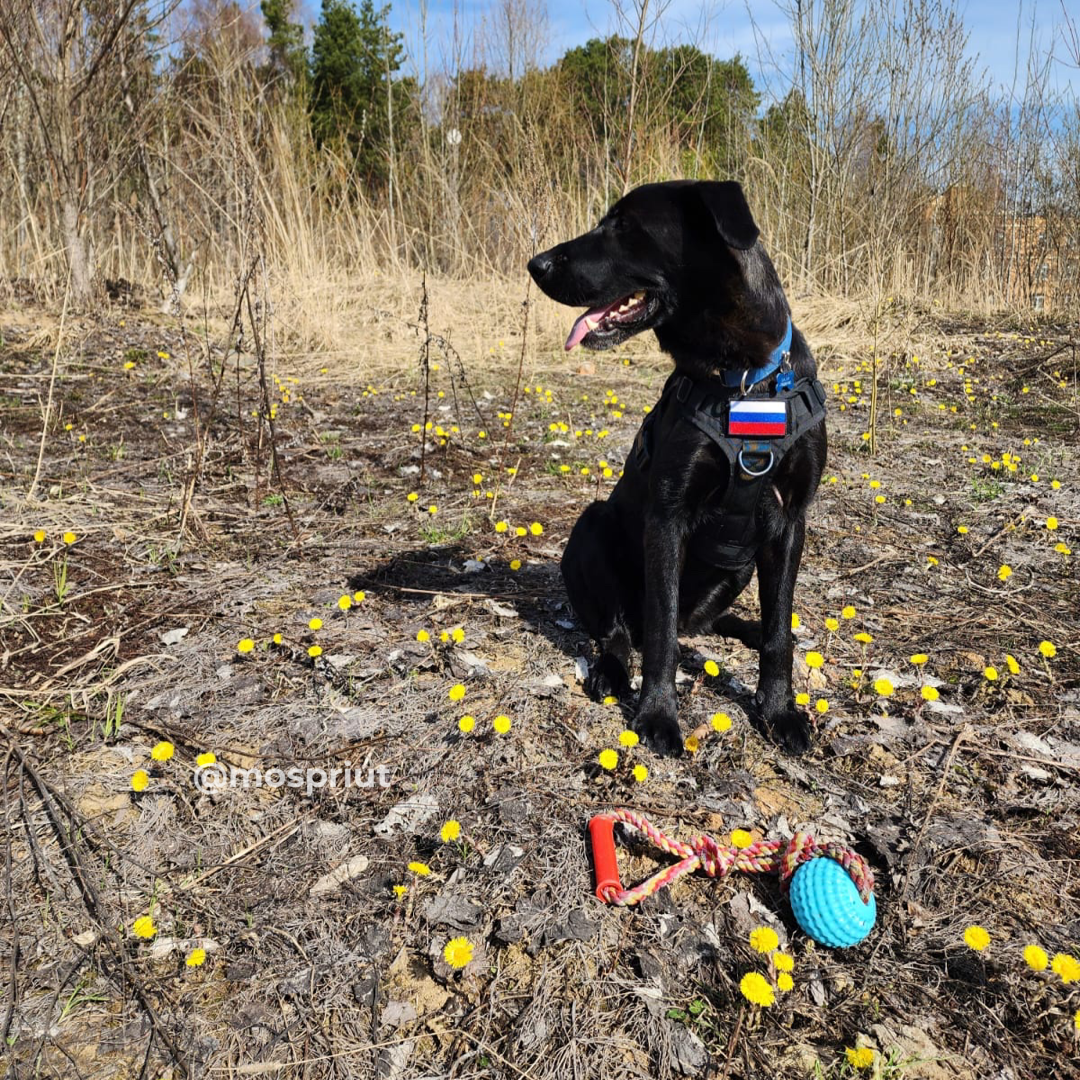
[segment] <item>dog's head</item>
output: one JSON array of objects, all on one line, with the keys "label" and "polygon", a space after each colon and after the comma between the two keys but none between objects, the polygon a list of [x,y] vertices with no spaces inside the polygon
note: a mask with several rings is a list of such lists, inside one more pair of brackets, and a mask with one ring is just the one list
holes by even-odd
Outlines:
[{"label": "dog's head", "polygon": [[759,295],[780,294],[777,314],[782,329],[787,307],[774,270],[758,241],[759,232],[740,185],[733,181],[674,181],[639,186],[617,202],[592,231],[536,255],[527,267],[542,292],[560,303],[589,308],[575,322],[564,346],[568,352],[579,344],[594,350],[608,349],[647,329],[655,329],[662,348],[677,355],[682,344],[698,342],[717,327],[702,324],[734,322],[736,315],[751,312],[751,330],[771,332],[775,303],[768,303],[763,314]]}]

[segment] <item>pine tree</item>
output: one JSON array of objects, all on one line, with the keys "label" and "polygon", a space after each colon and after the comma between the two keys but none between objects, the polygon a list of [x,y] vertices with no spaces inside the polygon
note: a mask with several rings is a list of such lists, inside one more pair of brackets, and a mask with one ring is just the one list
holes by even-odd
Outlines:
[{"label": "pine tree", "polygon": [[387,24],[389,6],[376,11],[372,0],[363,0],[358,13],[349,0],[323,0],[320,20],[315,29],[311,62],[312,124],[317,140],[334,144],[352,154],[360,174],[371,183],[383,183],[387,177],[390,130],[388,107],[391,93],[396,109],[401,90],[391,79],[400,68],[403,57],[402,35],[392,32]]},{"label": "pine tree", "polygon": [[272,77],[285,78],[295,86],[306,77],[308,60],[303,40],[303,26],[290,20],[294,6],[294,0],[261,0],[261,9],[269,34],[267,41],[270,57],[267,73]]}]

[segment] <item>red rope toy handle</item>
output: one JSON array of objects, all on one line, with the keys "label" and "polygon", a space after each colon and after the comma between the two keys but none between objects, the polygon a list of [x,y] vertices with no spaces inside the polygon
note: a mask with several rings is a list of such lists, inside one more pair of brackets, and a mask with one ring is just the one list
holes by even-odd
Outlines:
[{"label": "red rope toy handle", "polygon": [[[798,866],[815,858],[828,857],[840,863],[856,886],[864,903],[868,903],[874,882],[873,874],[865,860],[855,852],[838,844],[818,843],[810,833],[796,832],[790,841],[760,840],[744,848],[725,847],[709,836],[699,834],[688,843],[671,838],[651,824],[644,816],[627,809],[617,809],[592,818],[589,824],[597,883],[596,894],[600,900],[618,906],[631,906],[699,868],[712,877],[723,877],[733,870],[754,873],[778,873],[785,892]],[[647,836],[656,847],[677,857],[679,861],[631,888],[624,889],[620,881],[613,831],[616,822],[623,822]]]}]

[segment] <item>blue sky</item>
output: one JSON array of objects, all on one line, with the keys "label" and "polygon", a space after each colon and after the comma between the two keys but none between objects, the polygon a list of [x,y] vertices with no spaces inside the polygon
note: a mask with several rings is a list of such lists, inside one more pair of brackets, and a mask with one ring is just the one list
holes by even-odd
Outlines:
[{"label": "blue sky", "polygon": [[[770,0],[670,0],[657,34],[658,42],[692,42],[722,59],[741,53],[748,63],[756,84],[763,90],[774,84],[777,92],[782,94],[785,66],[790,62],[791,36],[788,21]],[[1046,54],[1054,45],[1060,55],[1060,28],[1066,13],[1080,30],[1080,0],[961,0],[959,7],[969,34],[968,53],[988,72],[995,87],[1013,83],[1019,21],[1022,38],[1022,67],[1033,22],[1037,49]],[[606,36],[619,28],[611,0],[550,0],[546,5],[548,27],[542,61],[549,64],[570,48],[596,36]],[[455,9],[464,39],[470,43],[498,0],[428,0],[428,69],[441,70],[448,55]],[[405,34],[410,55],[419,58],[420,0],[391,0],[391,24]],[[1080,71],[1056,61],[1050,78],[1055,88],[1080,90]],[[303,21],[309,24],[317,18],[321,0],[300,0]],[[765,44],[777,63],[758,65],[759,45]],[[531,7],[544,7],[543,0],[515,0]]]}]

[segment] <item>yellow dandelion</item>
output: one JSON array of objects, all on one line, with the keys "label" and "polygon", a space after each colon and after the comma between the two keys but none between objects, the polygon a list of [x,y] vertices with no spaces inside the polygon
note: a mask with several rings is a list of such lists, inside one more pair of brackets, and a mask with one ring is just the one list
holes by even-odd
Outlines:
[{"label": "yellow dandelion", "polygon": [[543,534],[543,527],[541,523],[537,522],[530,523],[529,530],[533,536],[539,536]]},{"label": "yellow dandelion", "polygon": [[345,611],[349,610],[352,606],[352,598],[348,595],[342,595],[337,602],[340,610]]},{"label": "yellow dandelion", "polygon": [[820,698],[815,701],[815,708],[818,713],[823,715],[828,712],[829,706],[828,699]]},{"label": "yellow dandelion", "polygon": [[773,1005],[775,1001],[775,995],[772,985],[758,972],[753,971],[745,974],[740,982],[740,990],[744,997],[753,1004],[763,1007],[767,1007]]},{"label": "yellow dandelion", "polygon": [[981,926],[977,925],[971,925],[966,928],[963,936],[965,944],[973,950],[981,952],[990,944],[990,936],[987,930]]},{"label": "yellow dandelion", "polygon": [[968,527],[964,525],[958,525],[957,530],[958,534],[962,535],[966,535],[969,531]]},{"label": "yellow dandelion", "polygon": [[747,830],[737,829],[731,833],[731,845],[741,850],[748,848],[753,844],[753,837]]},{"label": "yellow dandelion", "polygon": [[1005,654],[1005,661],[1010,674],[1015,675],[1019,674],[1020,670],[1020,663],[1010,654]]},{"label": "yellow dandelion", "polygon": [[315,659],[322,655],[322,647],[318,645],[313,645],[308,648],[307,653],[310,658]]},{"label": "yellow dandelion", "polygon": [[451,687],[448,692],[448,696],[451,701],[457,702],[462,700],[466,694],[466,688],[464,684],[458,683]]},{"label": "yellow dandelion", "polygon": [[509,732],[512,725],[511,718],[503,713],[495,717],[493,721],[493,727],[496,732],[500,734],[505,734]]},{"label": "yellow dandelion", "polygon": [[714,661],[710,659],[705,661],[704,666],[704,670],[706,674],[712,677],[716,677],[719,675],[720,671],[718,664]]},{"label": "yellow dandelion", "polygon": [[598,761],[601,767],[608,771],[614,770],[618,764],[619,756],[616,750],[608,748],[601,751],[598,756]]},{"label": "yellow dandelion", "polygon": [[732,721],[729,715],[723,712],[716,712],[711,719],[711,725],[714,731],[721,733],[728,731],[732,725]]},{"label": "yellow dandelion", "polygon": [[163,762],[170,760],[174,754],[174,745],[168,741],[160,741],[151,749],[151,756],[154,761]]},{"label": "yellow dandelion", "polygon": [[323,622],[321,618],[317,617],[313,617],[308,624],[309,628],[313,631],[317,631],[322,628]]},{"label": "yellow dandelion", "polygon": [[237,649],[240,654],[247,654],[253,651],[255,647],[255,641],[251,638],[243,638],[238,642]]},{"label": "yellow dandelion", "polygon": [[508,522],[503,520],[496,523],[494,528],[497,533],[505,533],[509,527]]},{"label": "yellow dandelion", "polygon": [[514,559],[509,562],[509,567],[511,571],[516,571],[520,569],[522,564],[521,559]]},{"label": "yellow dandelion", "polygon": [[187,967],[196,967],[201,966],[205,963],[207,955],[204,948],[198,947],[192,950],[186,958],[185,963]]},{"label": "yellow dandelion", "polygon": [[862,1047],[864,1048],[846,1048],[845,1053],[848,1064],[855,1070],[865,1070],[871,1068],[874,1063],[874,1051],[870,1048]]},{"label": "yellow dandelion", "polygon": [[794,986],[794,981],[792,976],[786,972],[777,973],[776,982],[777,989],[783,992],[788,992],[792,990]]},{"label": "yellow dandelion", "polygon": [[421,629],[416,633],[416,640],[419,642],[426,642],[430,641],[430,634],[427,630]]},{"label": "yellow dandelion", "polygon": [[696,753],[700,747],[700,739],[695,735],[691,734],[684,739],[684,749],[691,755]]},{"label": "yellow dandelion", "polygon": [[909,659],[910,663],[917,666],[922,666],[928,662],[928,655],[923,653],[917,653],[910,656]]},{"label": "yellow dandelion", "polygon": [[150,916],[144,916],[135,920],[132,926],[132,933],[136,936],[148,940],[156,936],[157,930]]},{"label": "yellow dandelion", "polygon": [[791,972],[794,967],[794,959],[789,954],[777,951],[772,957],[773,963],[777,971],[782,972]]},{"label": "yellow dandelion", "polygon": [[1038,649],[1041,655],[1047,659],[1051,659],[1055,657],[1057,653],[1056,646],[1051,642],[1047,640],[1044,640],[1039,643]]},{"label": "yellow dandelion", "polygon": [[808,706],[810,702],[810,696],[808,692],[800,692],[795,695],[795,703],[800,706]]},{"label": "yellow dandelion", "polygon": [[841,612],[841,617],[846,620],[854,619],[856,615],[856,609],[850,605],[846,605]]},{"label": "yellow dandelion", "polygon": [[198,755],[196,759],[196,763],[197,767],[203,768],[217,763],[216,753],[211,752],[205,752]]},{"label": "yellow dandelion", "polygon": [[646,766],[642,764],[639,764],[634,766],[632,773],[634,780],[639,783],[644,782],[648,776],[648,770]]},{"label": "yellow dandelion", "polygon": [[1001,564],[997,573],[997,577],[1003,582],[1007,581],[1009,577],[1011,577],[1013,571],[1010,566],[1006,564]]},{"label": "yellow dandelion", "polygon": [[441,840],[445,843],[457,840],[460,836],[461,832],[461,828],[460,824],[457,820],[451,819],[444,823],[440,831]]},{"label": "yellow dandelion", "polygon": [[839,621],[833,617],[827,617],[825,620],[826,629],[831,632],[836,632],[839,628]]},{"label": "yellow dandelion", "polygon": [[854,640],[863,644],[869,644],[873,642],[873,638],[872,635],[866,632],[861,632],[854,635]]},{"label": "yellow dandelion", "polygon": [[62,537],[63,543],[67,545],[71,545],[75,543],[77,539],[76,533],[67,530]]},{"label": "yellow dandelion", "polygon": [[921,686],[921,696],[926,701],[937,701],[941,695],[935,687],[927,685]]},{"label": "yellow dandelion", "polygon": [[461,717],[458,723],[458,727],[461,732],[466,734],[473,731],[476,723],[475,718],[471,715],[466,714]]},{"label": "yellow dandelion", "polygon": [[135,771],[131,777],[131,784],[132,790],[138,793],[146,790],[149,784],[149,774],[144,770],[140,769]]},{"label": "yellow dandelion", "polygon": [[806,653],[805,660],[807,666],[813,669],[818,669],[822,667],[824,662],[824,656],[819,652],[815,651],[811,651]]},{"label": "yellow dandelion", "polygon": [[46,538],[46,532],[43,530],[37,530],[33,535],[34,541],[38,543],[43,543]]},{"label": "yellow dandelion", "polygon": [[1051,516],[1046,519],[1045,524],[1047,529],[1051,531],[1057,530],[1059,523],[1057,517]]},{"label": "yellow dandelion", "polygon": [[283,642],[283,636],[281,632],[277,632],[273,634],[272,639],[273,644],[280,646]]},{"label": "yellow dandelion", "polygon": [[1031,970],[1038,972],[1044,971],[1049,966],[1049,958],[1047,953],[1042,948],[1034,944],[1025,947],[1023,951],[1023,958]]},{"label": "yellow dandelion", "polygon": [[791,616],[791,626],[792,630],[796,630],[800,628],[801,624],[801,620],[798,614],[793,612]]},{"label": "yellow dandelion", "polygon": [[523,537],[527,535],[527,529],[523,526],[519,526],[515,528],[515,535],[518,537]]},{"label": "yellow dandelion", "polygon": [[618,740],[623,747],[630,748],[638,745],[640,740],[638,734],[632,730],[626,729],[619,733]]},{"label": "yellow dandelion", "polygon": [[882,677],[874,680],[873,687],[876,693],[882,697],[890,697],[894,692],[894,686],[888,678]]},{"label": "yellow dandelion", "polygon": [[407,494],[406,498],[408,502],[413,503],[417,502],[419,498],[419,494],[415,492],[411,492]]},{"label": "yellow dandelion", "polygon": [[407,869],[419,876],[427,876],[431,874],[431,868],[426,864],[419,861],[413,861],[408,864]]},{"label": "yellow dandelion", "polygon": [[762,953],[770,953],[779,947],[779,937],[771,927],[763,926],[752,930],[749,937],[750,946],[756,951]]},{"label": "yellow dandelion", "polygon": [[403,897],[407,891],[407,885],[403,884],[397,884],[392,887],[395,894],[398,898]]},{"label": "yellow dandelion", "polygon": [[449,940],[443,950],[444,959],[448,965],[456,969],[461,969],[470,963],[473,958],[474,946],[463,936]]},{"label": "yellow dandelion", "polygon": [[1061,978],[1064,984],[1069,984],[1080,981],[1080,960],[1071,954],[1057,953],[1050,962],[1050,970]]}]

